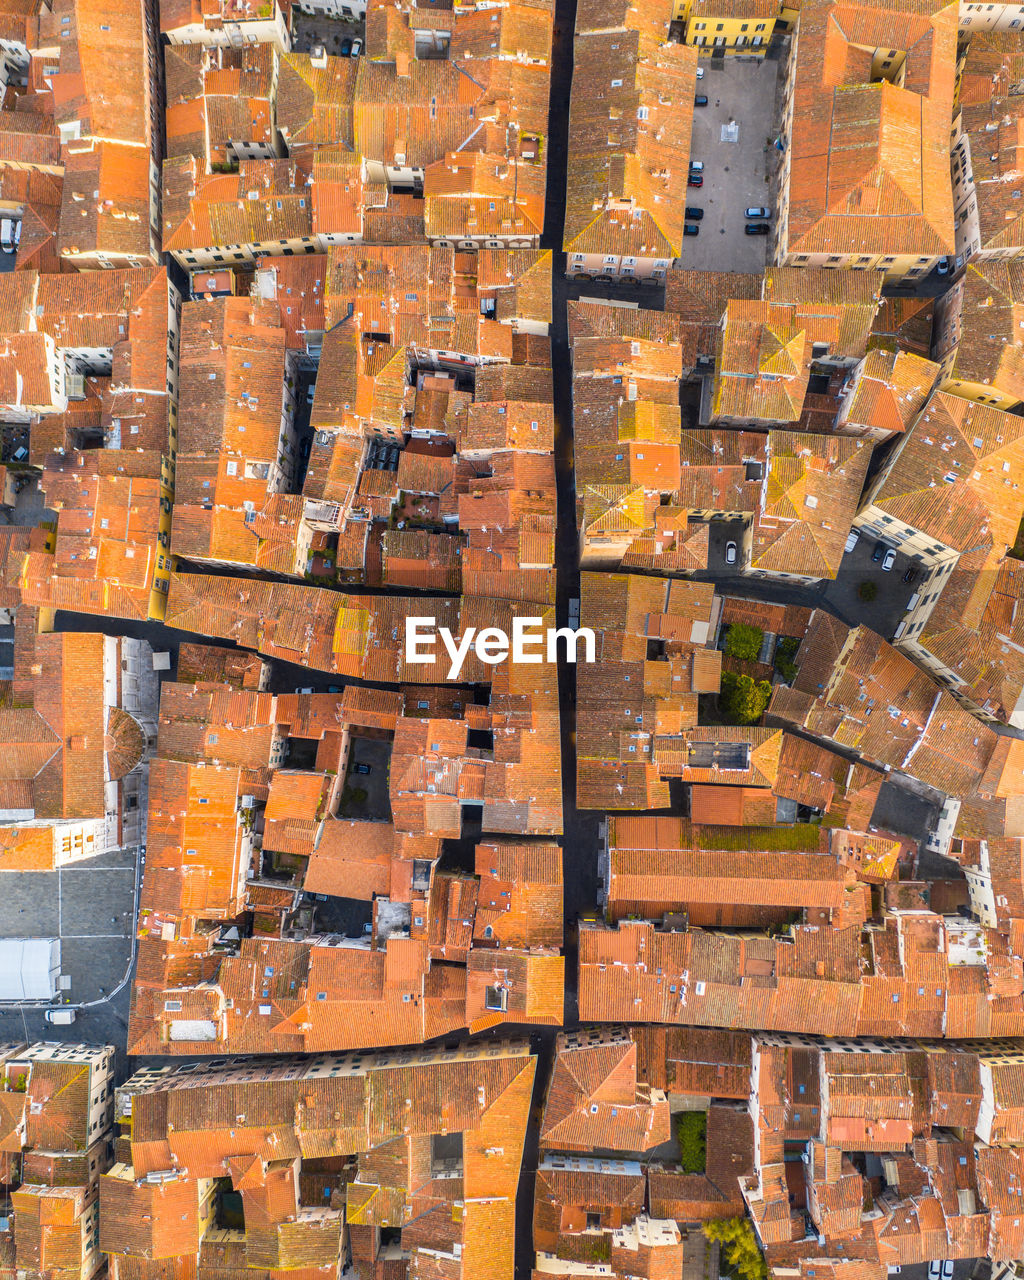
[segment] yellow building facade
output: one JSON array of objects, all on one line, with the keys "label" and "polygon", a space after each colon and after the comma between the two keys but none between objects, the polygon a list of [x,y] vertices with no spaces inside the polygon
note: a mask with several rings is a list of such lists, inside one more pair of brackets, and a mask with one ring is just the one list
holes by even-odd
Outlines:
[{"label": "yellow building facade", "polygon": [[779,0],[677,0],[673,18],[684,25],[684,43],[701,51],[737,54],[754,54],[764,51],[770,41],[780,14]]}]

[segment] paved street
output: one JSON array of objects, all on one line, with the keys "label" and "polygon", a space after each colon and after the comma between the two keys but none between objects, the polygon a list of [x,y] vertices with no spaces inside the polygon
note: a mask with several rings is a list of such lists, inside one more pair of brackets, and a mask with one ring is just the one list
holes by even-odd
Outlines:
[{"label": "paved street", "polygon": [[700,61],[705,73],[696,90],[709,98],[707,107],[695,107],[690,157],[705,162],[702,188],[687,188],[686,204],[704,209],[699,236],[684,238],[679,265],[687,269],[763,273],[772,236],[754,237],[745,235],[745,207],[771,205],[768,178],[769,148],[779,64],[775,59],[755,60],[725,58]]}]

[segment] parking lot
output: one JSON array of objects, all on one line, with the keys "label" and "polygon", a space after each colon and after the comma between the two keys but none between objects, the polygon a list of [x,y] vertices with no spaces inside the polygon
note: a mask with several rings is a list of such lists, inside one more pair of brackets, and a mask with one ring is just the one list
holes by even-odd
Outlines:
[{"label": "parking lot", "polygon": [[122,850],[72,864],[54,872],[25,872],[6,876],[0,904],[0,936],[19,938],[61,938],[61,973],[70,977],[72,986],[62,993],[64,1000],[75,1005],[107,997],[126,976],[131,960],[135,897],[135,850]]},{"label": "parking lot", "polygon": [[685,269],[763,273],[773,237],[745,235],[745,207],[770,205],[768,174],[779,65],[774,57],[761,61],[727,58],[700,60],[705,75],[697,83],[697,92],[708,97],[707,107],[695,107],[690,156],[705,163],[702,188],[687,187],[687,205],[704,209],[699,236],[684,238],[678,265]]},{"label": "parking lot", "polygon": [[[391,817],[389,794],[389,772],[392,742],[386,739],[376,739],[354,736],[351,743],[348,771],[339,809],[339,816],[355,819],[373,819],[389,821]],[[357,765],[367,766],[369,772],[357,772]]]},{"label": "parking lot", "polygon": [[[905,583],[902,577],[914,561],[898,552],[892,568],[888,573],[882,569],[882,559],[873,562],[872,555],[878,539],[870,534],[862,534],[852,552],[844,556],[836,579],[827,585],[824,592],[825,599],[841,617],[860,622],[889,640],[906,611],[907,603],[916,590],[916,583]],[[857,592],[862,582],[873,582],[877,588],[875,600],[863,600]]]},{"label": "parking lot", "polygon": [[[709,531],[708,573],[736,573],[741,571],[744,559],[743,548],[747,522],[743,520],[719,520],[710,521]],[[726,561],[726,549],[730,542],[736,543],[738,557],[736,565],[731,568]]]}]

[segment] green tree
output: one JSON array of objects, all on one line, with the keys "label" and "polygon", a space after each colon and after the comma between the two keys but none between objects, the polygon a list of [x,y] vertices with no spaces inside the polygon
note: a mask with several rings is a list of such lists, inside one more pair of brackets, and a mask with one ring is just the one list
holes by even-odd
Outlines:
[{"label": "green tree", "polygon": [[706,1238],[711,1241],[718,1241],[722,1248],[722,1254],[730,1273],[742,1280],[767,1280],[767,1265],[759,1247],[750,1221],[743,1216],[730,1219],[714,1220],[703,1225],[703,1230]]},{"label": "green tree", "polygon": [[754,724],[760,720],[771,697],[771,684],[766,680],[756,682],[749,676],[723,671],[719,696],[719,708],[726,723],[738,725]]},{"label": "green tree", "polygon": [[870,602],[876,599],[878,594],[878,587],[876,583],[870,580],[864,580],[858,585],[857,592],[859,598],[863,601]]},{"label": "green tree", "polygon": [[676,1134],[680,1152],[680,1164],[684,1173],[692,1174],[705,1172],[706,1163],[706,1139],[707,1117],[704,1111],[689,1111],[678,1114],[676,1122]]},{"label": "green tree", "polygon": [[775,654],[775,668],[786,682],[792,684],[798,673],[795,657],[800,645],[799,639],[795,637],[784,637],[778,641]]},{"label": "green tree", "polygon": [[746,660],[754,661],[758,659],[764,639],[764,634],[762,630],[750,625],[739,623],[734,623],[729,626],[726,637],[725,650],[727,655]]}]

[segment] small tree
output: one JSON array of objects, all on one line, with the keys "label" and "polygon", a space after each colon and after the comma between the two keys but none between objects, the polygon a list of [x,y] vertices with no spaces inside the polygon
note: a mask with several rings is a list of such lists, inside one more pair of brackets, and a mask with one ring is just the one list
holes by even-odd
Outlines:
[{"label": "small tree", "polygon": [[775,656],[775,668],[787,683],[792,684],[798,673],[795,657],[801,643],[797,637],[782,637],[777,646]]},{"label": "small tree", "polygon": [[693,1174],[705,1172],[706,1163],[706,1139],[707,1117],[704,1111],[687,1111],[679,1114],[676,1121],[676,1134],[680,1152],[680,1164],[684,1173]]},{"label": "small tree", "polygon": [[739,623],[734,623],[729,626],[726,637],[725,648],[726,654],[743,660],[756,661],[759,656],[764,638],[763,630],[750,625]]},{"label": "small tree", "polygon": [[771,697],[771,683],[765,680],[756,682],[749,676],[723,671],[719,696],[719,708],[727,723],[738,725],[754,724],[760,720]]},{"label": "small tree", "polygon": [[767,1265],[759,1247],[750,1221],[743,1216],[730,1219],[714,1220],[705,1224],[703,1230],[706,1238],[711,1241],[718,1241],[722,1248],[722,1253],[730,1272],[742,1280],[767,1280]]},{"label": "small tree", "polygon": [[857,592],[859,598],[863,601],[870,602],[876,599],[878,594],[878,586],[874,581],[868,580],[864,580],[858,585]]}]

